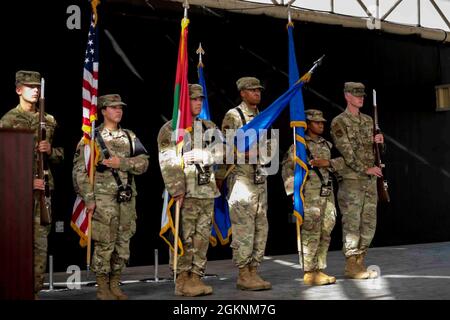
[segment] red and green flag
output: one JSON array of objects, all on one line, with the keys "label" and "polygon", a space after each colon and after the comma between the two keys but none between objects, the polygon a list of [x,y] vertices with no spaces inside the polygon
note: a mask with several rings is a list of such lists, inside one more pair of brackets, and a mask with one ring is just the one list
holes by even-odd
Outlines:
[{"label": "red and green flag", "polygon": [[192,122],[192,117],[190,109],[190,102],[188,84],[188,53],[187,49],[188,39],[188,31],[189,19],[185,17],[182,19],[181,26],[181,33],[179,47],[174,94],[174,99],[172,123],[172,128],[176,133],[177,140],[176,141],[178,146],[182,142],[185,131],[191,130]]},{"label": "red and green flag", "polygon": [[[188,39],[188,31],[189,19],[184,17],[181,22],[181,32],[178,55],[176,75],[174,91],[174,99],[172,123],[172,129],[176,134],[177,154],[180,154],[183,146],[183,140],[185,132],[192,130],[192,117],[190,109],[190,101],[188,83],[188,53],[187,49]],[[175,202],[165,189],[163,194],[164,199],[161,223],[160,237],[168,244],[172,252],[174,251],[175,233]],[[178,237],[178,253],[180,256],[184,254],[182,241]],[[182,161],[179,166],[183,166]]]}]

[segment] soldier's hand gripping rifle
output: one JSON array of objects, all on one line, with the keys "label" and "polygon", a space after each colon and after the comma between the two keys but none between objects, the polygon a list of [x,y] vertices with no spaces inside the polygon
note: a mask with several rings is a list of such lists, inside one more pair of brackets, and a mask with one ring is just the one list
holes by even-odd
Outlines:
[{"label": "soldier's hand gripping rifle", "polygon": [[[40,152],[38,149],[38,179],[44,180],[44,190],[39,190],[40,214],[40,224],[44,226],[51,224],[51,198],[49,185],[48,164],[48,156],[46,152]],[[39,120],[38,141],[39,144],[42,141],[46,140],[46,131],[45,108],[44,88],[45,82],[43,77],[41,80],[41,92],[39,100]]]},{"label": "soldier's hand gripping rifle", "polygon": [[[383,173],[383,177],[377,178],[377,187],[378,197],[379,201],[384,202],[390,202],[390,197],[388,191],[388,183],[386,179],[385,181],[384,174],[384,170],[386,164],[382,163],[379,143],[374,142],[375,160],[375,165],[380,167]],[[378,121],[378,117],[376,97],[376,92],[377,91],[373,90],[373,99],[374,115],[373,119],[374,123],[374,135],[380,134],[381,132]]]}]

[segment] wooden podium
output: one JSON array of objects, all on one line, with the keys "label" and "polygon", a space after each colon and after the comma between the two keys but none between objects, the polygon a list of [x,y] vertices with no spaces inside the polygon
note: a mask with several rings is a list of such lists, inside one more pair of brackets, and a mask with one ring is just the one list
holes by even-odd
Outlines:
[{"label": "wooden podium", "polygon": [[25,299],[34,300],[33,241],[33,167],[34,132],[30,130],[6,129],[0,129],[0,300]]}]

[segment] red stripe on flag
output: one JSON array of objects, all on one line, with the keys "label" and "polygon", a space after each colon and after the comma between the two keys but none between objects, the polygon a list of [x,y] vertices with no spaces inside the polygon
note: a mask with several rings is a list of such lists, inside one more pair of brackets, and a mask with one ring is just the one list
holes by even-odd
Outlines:
[{"label": "red stripe on flag", "polygon": [[86,234],[86,233],[88,226],[88,217],[86,214],[86,218],[85,218],[80,226],[80,230],[84,233]]},{"label": "red stripe on flag", "polygon": [[72,219],[71,219],[75,224],[79,216],[83,210],[85,206],[83,201],[80,201],[78,205],[75,209],[75,210],[72,215]]}]

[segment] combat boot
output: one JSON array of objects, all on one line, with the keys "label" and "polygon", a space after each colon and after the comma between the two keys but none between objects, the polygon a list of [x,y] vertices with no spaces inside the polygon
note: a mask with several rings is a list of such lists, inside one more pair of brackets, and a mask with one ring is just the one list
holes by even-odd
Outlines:
[{"label": "combat boot", "polygon": [[249,266],[249,270],[252,277],[264,287],[264,289],[269,290],[273,287],[272,286],[270,282],[266,281],[259,276],[257,272],[257,267],[255,266]]},{"label": "combat boot", "polygon": [[245,266],[239,269],[239,273],[237,283],[237,288],[243,290],[250,290],[252,291],[265,290],[265,287],[263,283],[256,280],[257,279],[251,276],[250,270],[248,265]]},{"label": "combat boot", "polygon": [[187,280],[189,277],[189,273],[185,271],[183,272],[181,272],[177,277],[175,283],[175,293],[177,296],[181,296],[183,295],[183,291],[184,285]]},{"label": "combat boot", "polygon": [[325,285],[329,284],[329,280],[328,277],[324,276],[323,276],[317,271],[305,271],[304,274],[304,284],[307,285],[311,285],[316,286]]},{"label": "combat boot", "polygon": [[213,289],[212,287],[205,284],[201,279],[199,275],[195,273],[191,273],[191,282],[197,286],[201,288],[202,288],[204,295],[209,295],[213,293]]},{"label": "combat boot", "polygon": [[353,255],[354,256],[346,257],[345,276],[349,278],[356,279],[367,279],[369,278],[369,274],[368,272],[361,269],[357,263],[356,258],[357,260],[357,256]]},{"label": "combat boot", "polygon": [[192,281],[192,279],[188,271],[183,271],[182,273],[178,275],[176,282],[176,289],[175,294],[181,296],[186,296],[191,297],[204,295],[204,291],[203,287]]},{"label": "combat boot", "polygon": [[326,277],[328,279],[328,283],[331,284],[337,283],[336,282],[336,278],[334,276],[330,276],[325,273],[321,270],[318,270],[317,273],[322,277]]},{"label": "combat boot", "polygon": [[109,276],[105,274],[100,274],[96,276],[96,280],[98,287],[96,296],[98,300],[117,300],[116,296],[110,291],[109,286]]},{"label": "combat boot", "polygon": [[365,271],[369,273],[369,277],[370,279],[374,279],[378,277],[378,272],[374,270],[367,270],[367,268],[364,263],[365,253],[358,255],[356,259],[358,265],[362,271]]},{"label": "combat boot", "polygon": [[110,277],[110,283],[109,285],[111,293],[119,300],[126,300],[129,298],[128,297],[120,288],[120,274],[112,274]]}]

